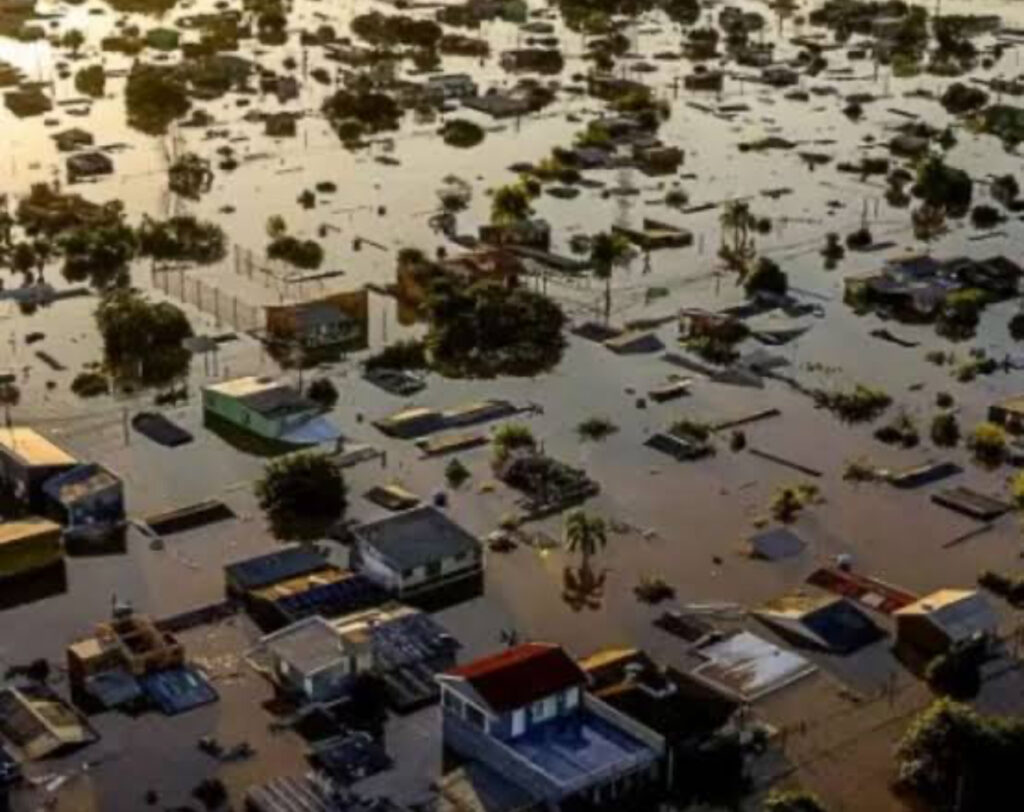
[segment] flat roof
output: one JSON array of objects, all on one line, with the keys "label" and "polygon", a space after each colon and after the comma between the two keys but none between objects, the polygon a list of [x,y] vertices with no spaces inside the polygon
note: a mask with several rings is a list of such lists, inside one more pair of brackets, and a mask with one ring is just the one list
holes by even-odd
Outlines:
[{"label": "flat roof", "polygon": [[65,451],[31,428],[25,427],[0,428],[0,446],[25,465],[31,467],[40,467],[73,465],[78,461]]},{"label": "flat roof", "polygon": [[47,535],[61,531],[61,525],[46,519],[35,517],[28,517],[20,520],[0,523],[0,546]]},{"label": "flat roof", "polygon": [[262,642],[271,653],[305,675],[313,674],[337,662],[348,654],[343,649],[343,643],[346,639],[335,627],[318,615],[314,615],[284,628],[264,638]]},{"label": "flat roof", "polygon": [[282,415],[317,408],[316,404],[306,398],[297,390],[284,382],[265,377],[247,376],[203,387],[206,390],[230,398],[236,399],[252,410],[267,416]]}]

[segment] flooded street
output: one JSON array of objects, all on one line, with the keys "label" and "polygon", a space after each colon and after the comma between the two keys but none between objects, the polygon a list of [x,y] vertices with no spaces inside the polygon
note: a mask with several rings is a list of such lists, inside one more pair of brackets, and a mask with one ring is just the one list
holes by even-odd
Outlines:
[{"label": "flooded street", "polygon": [[[268,460],[206,425],[200,387],[241,376],[328,377],[341,395],[327,413],[348,441],[371,444],[386,456],[345,469],[350,517],[367,522],[385,514],[363,496],[374,484],[398,484],[425,500],[447,488],[449,516],[483,539],[516,507],[516,494],[498,482],[487,445],[457,454],[472,476],[460,489],[445,485],[449,456],[426,457],[410,441],[384,436],[371,422],[412,405],[441,410],[492,398],[540,408],[524,418],[546,454],[585,471],[601,488],[585,507],[612,527],[595,563],[608,577],[599,608],[574,612],[563,599],[563,570],[574,559],[562,546],[487,553],[485,595],[436,615],[463,645],[462,662],[493,652],[506,636],[559,643],[579,657],[605,647],[639,647],[661,662],[683,669],[688,653],[651,622],[668,608],[708,602],[749,607],[804,585],[808,574],[845,558],[859,571],[922,595],[943,587],[972,588],[981,571],[1020,573],[1024,547],[1015,510],[984,527],[929,500],[944,484],[910,489],[844,479],[847,462],[861,459],[892,471],[946,459],[964,469],[956,483],[1008,500],[1013,467],[982,468],[967,447],[939,448],[927,436],[939,393],[950,393],[963,433],[988,418],[990,405],[1024,389],[1023,353],[1006,328],[1021,305],[1016,296],[984,308],[975,336],[957,344],[938,335],[934,326],[856,313],[844,300],[845,281],[912,253],[982,260],[1000,254],[1020,263],[1024,232],[1019,213],[984,231],[963,216],[929,243],[916,238],[908,209],[887,203],[886,176],[836,171],[839,163],[886,156],[898,126],[917,121],[956,134],[942,158],[974,179],[973,203],[992,203],[992,178],[1020,174],[1020,156],[973,123],[948,114],[938,99],[953,79],[933,74],[897,78],[892,66],[849,56],[855,41],[826,51],[828,67],[787,89],[809,91],[802,100],[758,82],[757,71],[730,63],[721,94],[684,89],[694,63],[678,56],[684,30],[656,10],[620,27],[630,46],[614,71],[640,82],[671,111],[657,137],[686,155],[677,172],[651,177],[632,167],[587,169],[571,200],[542,193],[531,206],[551,227],[551,253],[569,258],[574,238],[653,219],[692,231],[692,246],[642,253],[612,275],[611,324],[645,322],[669,353],[679,349],[681,309],[719,311],[745,303],[747,294],[720,262],[723,203],[740,198],[772,227],[754,237],[759,255],[774,260],[788,275],[789,293],[812,313],[796,319],[778,309],[755,317],[778,329],[809,328],[777,347],[744,342],[782,359],[777,374],[743,386],[686,370],[657,353],[619,354],[570,332],[560,364],[538,376],[453,379],[426,372],[426,388],[406,399],[387,393],[361,377],[362,361],[395,341],[424,335],[391,295],[401,249],[456,256],[465,250],[437,228],[438,190],[454,175],[473,189],[466,209],[457,214],[457,234],[473,234],[490,220],[493,189],[515,181],[514,163],[537,163],[573,140],[607,105],[585,92],[587,39],[541,3],[528,3],[531,14],[551,24],[565,58],[554,102],[539,112],[499,120],[466,108],[426,115],[406,110],[396,131],[374,134],[362,150],[347,148],[321,110],[326,96],[343,86],[343,70],[320,45],[303,45],[299,33],[329,24],[344,38],[354,17],[372,11],[401,13],[383,2],[294,0],[283,46],[243,39],[234,55],[299,80],[297,97],[281,101],[272,92],[234,93],[193,103],[211,117],[203,127],[174,122],[165,136],[146,135],[128,126],[123,88],[136,57],[100,50],[101,40],[135,25],[143,30],[242,5],[184,0],[160,15],[119,10],[97,0],[74,4],[40,1],[35,8],[47,36],[78,28],[86,38],[77,58],[45,38],[31,43],[0,35],[0,58],[52,96],[53,111],[21,119],[0,108],[0,199],[12,215],[34,184],[56,184],[95,203],[122,200],[128,224],[186,214],[221,225],[226,258],[208,266],[163,267],[139,256],[130,265],[130,283],[152,299],[180,305],[197,335],[221,337],[215,354],[191,356],[185,401],[159,406],[144,387],[86,398],[72,393],[71,382],[105,353],[96,322],[97,290],[66,278],[56,257],[37,275],[59,292],[85,290],[34,308],[0,295],[0,372],[10,373],[20,392],[8,425],[29,425],[83,461],[96,461],[122,477],[130,520],[217,498],[232,508],[234,519],[167,537],[159,546],[131,522],[124,549],[101,555],[67,555],[59,576],[0,596],[0,667],[44,659],[64,670],[65,648],[107,617],[116,599],[161,619],[224,600],[224,564],[278,547],[251,489]],[[76,770],[90,757],[99,762],[57,794],[57,810],[135,811],[147,787],[177,805],[203,776],[219,774],[237,802],[250,782],[306,769],[295,734],[268,732],[271,687],[243,663],[215,679],[223,701],[177,719],[104,715],[93,720],[103,739],[94,749],[31,767],[36,776]],[[263,341],[263,309],[367,288],[366,347],[300,372],[277,362]],[[809,480],[821,494],[792,524],[808,548],[788,561],[756,561],[744,551],[750,535],[768,523],[774,494]],[[684,463],[643,444],[682,417],[717,425],[772,409],[779,415],[745,425],[746,451],[730,451],[728,432],[717,433],[715,455]],[[524,45],[521,26],[495,18],[466,33],[488,41],[489,58],[444,55],[444,72],[470,74],[481,88],[510,89],[516,77],[500,67],[498,54]],[[590,275],[544,271],[523,281],[561,305],[573,327],[602,319],[604,284]],[[731,3],[766,18],[757,40],[774,43],[773,63],[791,62],[805,48],[792,38],[832,35],[805,20],[814,2],[781,14],[761,2]],[[89,130],[115,163],[113,174],[71,186],[52,135],[71,126]],[[883,388],[894,404],[876,423],[844,423],[800,390],[850,389],[857,383]],[[867,696],[886,689],[899,665],[884,644],[863,669],[830,657],[815,658],[825,675]],[[185,634],[191,657],[240,655],[256,641],[257,629],[240,617]],[[280,215],[292,236],[320,241],[325,259],[315,274],[266,258],[268,219]],[[209,191],[192,201],[168,190],[167,168],[188,152],[210,161],[214,175]],[[210,734],[260,742],[258,761],[219,769],[196,752],[195,740]],[[960,81],[977,83],[1022,76],[1020,41],[1006,34],[1002,48]],[[130,426],[142,411],[160,411],[195,437],[187,446],[161,447]],[[946,0],[941,14],[997,14],[1005,30],[1024,27],[1024,4]],[[961,364],[973,347],[1006,364],[993,374],[958,381],[955,365],[929,363],[928,352],[953,352]],[[914,449],[882,444],[872,433],[901,408],[917,423],[923,439]],[[83,102],[61,64],[102,64],[108,76],[103,97]],[[833,270],[820,255],[828,231],[845,236],[869,227],[876,247],[849,251]],[[454,118],[471,120],[487,132],[479,146],[461,150],[442,143],[437,128]],[[657,576],[675,588],[673,601],[656,607],[638,601],[633,590],[644,576]],[[253,112],[296,114],[295,137],[271,138]],[[687,396],[660,404],[647,396],[674,376],[695,378]],[[618,429],[602,442],[582,442],[576,427],[597,415]],[[561,540],[564,517],[559,513],[526,526]],[[138,59],[174,65],[183,54],[146,48]],[[1007,636],[1020,629],[1013,609],[995,600]],[[842,113],[850,94],[871,94],[858,118]],[[850,756],[850,772],[878,767],[874,752]],[[784,149],[738,149],[770,136],[791,142]],[[15,270],[0,266],[5,294],[24,284]],[[408,60],[398,61],[399,79],[423,80]],[[191,279],[218,294],[189,301]],[[806,710],[779,703],[782,726]],[[843,809],[883,809],[867,794]],[[37,793],[15,800],[15,809],[39,809]],[[408,13],[433,20],[435,6],[413,4]],[[689,208],[667,204],[671,191],[685,191]],[[827,153],[830,162],[815,166],[801,152]],[[871,335],[884,327],[911,347]],[[347,564],[345,547],[328,544],[339,563]],[[296,202],[319,185],[312,208]],[[239,312],[261,314],[250,331]],[[702,11],[712,19],[725,6],[712,2]],[[823,776],[822,793],[845,782]],[[927,692],[913,682],[914,703]]]}]

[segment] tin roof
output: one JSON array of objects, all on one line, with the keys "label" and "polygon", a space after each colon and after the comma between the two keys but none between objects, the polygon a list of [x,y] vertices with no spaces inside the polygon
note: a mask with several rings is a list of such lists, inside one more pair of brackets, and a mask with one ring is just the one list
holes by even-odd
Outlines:
[{"label": "tin roof", "polygon": [[0,448],[17,459],[23,464],[30,467],[42,467],[74,465],[77,461],[65,451],[31,428],[25,427],[0,428]]}]

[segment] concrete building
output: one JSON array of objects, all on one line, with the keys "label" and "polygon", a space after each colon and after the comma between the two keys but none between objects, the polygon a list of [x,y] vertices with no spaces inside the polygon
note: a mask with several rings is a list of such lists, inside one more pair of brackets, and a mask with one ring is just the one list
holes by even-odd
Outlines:
[{"label": "concrete building", "polygon": [[336,429],[327,421],[319,418],[321,408],[292,387],[282,382],[262,377],[249,376],[202,387],[204,416],[219,419],[267,440],[299,445],[325,441],[340,436]]},{"label": "concrete building", "polygon": [[364,630],[356,629],[342,631],[320,616],[312,616],[264,637],[260,643],[269,656],[272,676],[276,685],[285,693],[313,703],[329,702],[341,698],[357,676],[371,669],[372,655],[369,639]]},{"label": "concrete building", "polygon": [[439,675],[442,694],[444,747],[470,762],[480,762],[530,794],[537,801],[555,805],[574,798],[593,803],[619,803],[614,808],[630,809],[628,797],[643,791],[658,781],[659,763],[665,751],[663,738],[585,691],[587,676],[577,663],[557,645],[533,643],[521,645]]},{"label": "concrete building", "polygon": [[65,451],[32,429],[25,427],[0,428],[0,485],[10,491],[13,496],[33,511],[44,512],[48,500],[43,489],[44,483],[53,476],[67,471],[78,465],[78,461]]},{"label": "concrete building", "polygon": [[402,601],[427,607],[459,601],[479,594],[483,591],[483,563],[482,546],[476,538],[435,508],[423,506],[356,527],[353,531],[355,546],[352,553],[354,567]]},{"label": "concrete building", "polygon": [[997,633],[998,622],[995,613],[984,595],[975,590],[943,589],[930,594],[911,604],[894,612],[893,616],[896,622],[896,646],[931,656],[944,653],[953,645],[967,642],[975,638],[991,636]]},{"label": "concrete building", "polygon": [[35,517],[28,517],[17,521],[0,523],[0,583],[8,579],[29,575],[57,564],[63,559],[63,551],[61,543],[62,529],[60,525],[46,519]]},{"label": "concrete building", "polygon": [[70,537],[84,537],[107,533],[122,526],[125,518],[124,486],[120,478],[103,466],[93,463],[78,466],[48,479],[42,487],[50,501],[51,513],[65,525],[65,534]]}]

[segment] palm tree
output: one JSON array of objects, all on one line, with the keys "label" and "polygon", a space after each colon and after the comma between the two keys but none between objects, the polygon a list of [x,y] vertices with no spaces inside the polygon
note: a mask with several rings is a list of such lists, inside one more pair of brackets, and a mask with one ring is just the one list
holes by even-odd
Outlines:
[{"label": "palm tree", "polygon": [[[738,273],[738,284],[743,282],[756,254],[755,244],[750,232],[754,219],[746,202],[735,200],[727,202],[720,218],[722,230],[722,244],[719,255],[726,263],[728,267]],[[727,240],[727,234],[731,235],[731,240]]]},{"label": "palm tree", "polygon": [[590,260],[595,276],[605,282],[604,313],[605,322],[609,322],[611,310],[611,284],[613,269],[624,264],[629,256],[630,250],[629,243],[622,235],[612,232],[600,232],[593,237],[591,245]]},{"label": "palm tree", "polygon": [[524,182],[521,181],[500,187],[493,193],[491,212],[491,222],[496,225],[509,225],[526,220],[532,212],[532,197],[531,190]]},{"label": "palm tree", "polygon": [[581,510],[576,510],[571,512],[566,516],[564,528],[564,539],[567,549],[571,552],[579,552],[581,556],[581,570],[589,569],[590,558],[607,545],[607,534],[605,522],[599,517],[591,517]]}]

